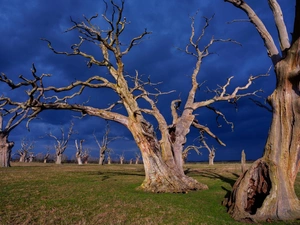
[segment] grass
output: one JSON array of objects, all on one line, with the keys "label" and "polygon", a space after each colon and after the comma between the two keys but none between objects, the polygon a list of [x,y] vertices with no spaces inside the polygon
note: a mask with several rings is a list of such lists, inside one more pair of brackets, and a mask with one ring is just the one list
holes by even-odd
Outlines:
[{"label": "grass", "polygon": [[[144,178],[143,165],[109,165],[101,166],[92,164],[80,166],[73,164],[56,165],[52,164],[32,163],[22,164],[16,163],[10,168],[0,168],[0,224],[131,224],[181,224],[219,224],[242,224],[231,219],[221,202],[240,172],[240,164],[219,164],[212,166],[201,164],[186,164],[187,173],[201,182],[209,185],[209,190],[193,192],[186,194],[157,194],[141,192],[134,189],[141,184]],[[295,186],[298,197],[300,195],[300,177],[299,175]],[[273,224],[288,224],[279,222]],[[298,224],[294,222],[289,224]]]}]

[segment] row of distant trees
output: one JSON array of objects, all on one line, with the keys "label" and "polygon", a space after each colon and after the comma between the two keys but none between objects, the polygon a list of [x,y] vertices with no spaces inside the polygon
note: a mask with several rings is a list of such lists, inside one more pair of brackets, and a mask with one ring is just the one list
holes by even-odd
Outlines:
[{"label": "row of distant trees", "polygon": [[[55,154],[50,154],[52,146],[46,146],[46,153],[39,153],[35,155],[33,151],[34,147],[34,141],[27,140],[26,138],[23,138],[21,142],[21,147],[15,155],[19,155],[19,162],[24,162],[43,161],[45,164],[49,161],[53,161],[57,164],[68,161],[67,157],[64,153],[66,149],[72,135],[73,134],[78,132],[74,130],[74,124],[72,120],[71,122],[67,134],[62,126],[60,129],[62,135],[56,136],[51,132],[45,134],[55,140],[54,148],[55,150]],[[102,140],[98,140],[97,135],[93,134],[95,140],[99,148],[99,159],[89,160],[94,162],[97,161],[101,165],[106,164],[104,163],[110,164],[113,162],[118,162],[121,164],[125,163],[125,158],[124,153],[118,155],[118,159],[112,159],[112,149],[108,147],[109,143],[117,139],[122,138],[118,136],[112,137],[110,135],[110,127],[108,122],[107,122]],[[187,163],[188,156],[191,150],[193,150],[199,155],[202,153],[198,150],[205,147],[209,152],[209,165],[213,165],[215,156],[216,150],[213,146],[211,147],[207,144],[204,136],[201,131],[199,138],[200,146],[193,145],[189,145],[183,150],[182,155],[183,163]],[[87,164],[90,157],[90,150],[87,148],[83,148],[84,139],[78,140],[76,138],[75,143],[76,152],[75,155],[75,159],[79,165]],[[133,163],[138,164],[141,158],[141,154],[135,152],[135,159],[131,159],[127,162],[132,165]]]}]

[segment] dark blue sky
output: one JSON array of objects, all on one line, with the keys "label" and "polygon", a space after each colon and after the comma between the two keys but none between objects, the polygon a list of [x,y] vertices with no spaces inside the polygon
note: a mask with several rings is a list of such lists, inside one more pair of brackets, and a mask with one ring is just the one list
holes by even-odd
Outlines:
[{"label": "dark blue sky", "polygon": [[[234,76],[232,87],[245,84],[249,76],[266,73],[271,65],[271,61],[267,56],[263,43],[252,24],[245,22],[227,23],[235,19],[246,19],[244,13],[231,5],[221,0],[214,0],[208,1],[202,0],[174,1],[158,0],[128,0],[125,4],[124,16],[131,22],[127,27],[124,33],[124,42],[142,33],[145,28],[153,33],[147,37],[124,58],[125,70],[133,75],[137,69],[140,74],[150,75],[153,82],[164,81],[160,87],[162,91],[176,90],[176,92],[160,98],[158,105],[170,123],[170,101],[180,95],[183,100],[189,90],[190,82],[189,78],[195,63],[193,58],[177,50],[176,47],[184,48],[188,42],[190,34],[190,22],[189,15],[194,15],[199,10],[196,20],[196,27],[200,33],[204,21],[203,16],[208,17],[215,15],[207,30],[203,45],[207,44],[211,37],[226,39],[231,38],[241,43],[243,47],[230,43],[218,43],[211,49],[216,53],[204,60],[198,82],[207,81],[197,95],[199,99],[209,97],[204,91],[207,85],[211,90],[225,83],[228,77]],[[38,73],[49,73],[53,76],[44,83],[58,86],[62,86],[77,79],[82,80],[91,75],[102,75],[104,70],[95,67],[89,70],[86,66],[86,61],[79,57],[68,57],[52,53],[40,38],[47,38],[57,50],[64,51],[70,50],[70,46],[79,41],[77,32],[63,33],[72,25],[70,17],[79,22],[83,20],[82,14],[88,17],[104,12],[104,5],[102,1],[64,0],[41,1],[29,0],[1,0],[0,23],[1,40],[0,45],[0,71],[17,81],[17,75],[30,76],[31,63],[35,63]],[[222,127],[218,128],[214,114],[207,110],[198,110],[198,120],[205,124],[225,142],[227,146],[223,147],[208,137],[207,142],[217,148],[216,160],[239,160],[242,149],[246,152],[248,159],[258,159],[262,154],[271,119],[271,113],[254,105],[249,99],[244,99],[239,102],[237,111],[233,105],[223,103],[214,105],[225,114],[228,120],[234,122],[235,127],[233,133],[230,126],[222,122]],[[58,135],[61,125],[67,130],[71,120],[75,121],[75,128],[78,132],[72,139],[66,153],[70,156],[75,155],[74,139],[85,139],[84,147],[89,148],[93,156],[98,157],[98,148],[92,135],[94,131],[100,139],[104,133],[105,121],[99,118],[86,117],[80,120],[71,116],[76,114],[65,111],[47,111],[39,115],[39,119],[31,123],[29,133],[23,124],[15,129],[11,134],[10,139],[16,143],[13,152],[17,151],[20,147],[20,141],[24,136],[36,142],[35,153],[45,152],[45,145],[54,145],[54,140],[40,137],[50,131]],[[124,138],[112,143],[110,147],[114,150],[115,157],[123,153],[128,161],[138,150],[129,132],[119,124],[111,123],[111,136],[123,136]],[[271,12],[266,1],[252,1],[248,2],[264,22],[276,41],[277,35]],[[112,103],[116,97],[110,92],[100,90],[91,90],[75,101],[86,101],[91,96],[90,103],[94,105]],[[292,31],[294,12],[294,2],[279,0],[289,32]],[[254,89],[264,89],[263,97],[269,95],[275,87],[273,68],[270,77],[257,80]],[[19,98],[23,94],[14,92],[0,83],[1,94]],[[207,149],[202,149],[202,156],[190,155],[189,160],[207,161]],[[197,130],[191,129],[191,133],[187,140],[190,145],[198,135]],[[100,27],[107,26],[101,19],[96,19]],[[89,50],[99,56],[98,49],[94,48]]]}]

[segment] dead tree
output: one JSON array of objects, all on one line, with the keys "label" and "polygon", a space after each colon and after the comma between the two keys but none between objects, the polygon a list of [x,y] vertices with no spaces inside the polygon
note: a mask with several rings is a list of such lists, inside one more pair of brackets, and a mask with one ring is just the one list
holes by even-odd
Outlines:
[{"label": "dead tree", "polygon": [[140,153],[136,153],[135,156],[135,164],[139,164],[141,156]]},{"label": "dead tree", "polygon": [[[261,19],[257,16],[254,10],[243,0],[224,0],[245,12],[247,16],[258,32],[266,48],[268,55],[272,61],[277,82],[275,90],[268,98],[268,102],[272,108],[273,118],[264,150],[263,157],[254,162],[245,174],[244,174],[234,183],[232,194],[228,202],[229,212],[235,220],[243,220],[245,219],[257,221],[287,220],[300,219],[300,202],[296,195],[294,187],[296,178],[300,168],[300,115],[299,106],[300,56],[300,1],[296,0],[294,27],[292,32],[291,41],[285,24],[281,8],[276,0],[268,0],[270,11],[273,15],[278,32],[276,37],[279,41],[278,45],[275,44],[273,38]],[[281,46],[279,50],[277,46]]]},{"label": "dead tree", "polygon": [[20,157],[19,162],[26,162],[28,161],[28,157],[30,157],[30,155],[34,156],[32,152],[31,154],[30,152],[34,147],[34,142],[28,140],[24,138],[21,141],[21,148],[22,149],[18,150],[18,154]]},{"label": "dead tree", "polygon": [[99,155],[100,153],[99,161],[99,165],[103,165],[105,161],[105,154],[111,149],[108,149],[108,145],[113,141],[120,138],[121,137],[109,137],[110,129],[109,123],[107,121],[105,129],[105,133],[102,138],[102,142],[100,143],[97,138],[94,132],[94,135],[93,133],[96,142],[99,148]]},{"label": "dead tree", "polygon": [[33,152],[30,152],[28,155],[28,162],[30,163],[34,161],[32,160],[36,157]]},{"label": "dead tree", "polygon": [[[145,170],[145,179],[139,188],[145,191],[154,192],[186,192],[192,190],[208,189],[207,185],[201,183],[185,174],[183,169],[182,150],[192,125],[216,139],[218,143],[225,145],[208,127],[197,122],[195,111],[204,108],[208,108],[220,118],[227,120],[223,113],[212,106],[220,102],[227,102],[234,103],[243,97],[256,95],[259,90],[246,92],[255,79],[266,75],[251,76],[243,86],[231,87],[232,76],[230,77],[215,89],[211,90],[213,97],[205,100],[197,100],[196,93],[201,86],[198,77],[203,59],[211,54],[210,49],[217,42],[224,42],[237,43],[230,39],[218,39],[212,38],[206,43],[201,43],[211,19],[205,18],[203,29],[198,36],[195,31],[194,17],[191,18],[191,32],[189,43],[183,51],[195,61],[195,67],[190,77],[191,87],[184,101],[178,98],[171,102],[172,124],[169,124],[157,106],[159,96],[168,94],[174,91],[162,91],[158,89],[159,83],[154,83],[150,77],[144,79],[136,70],[136,74],[127,74],[123,59],[131,50],[141,42],[143,38],[151,33],[145,29],[141,34],[134,37],[125,45],[122,35],[128,23],[123,14],[124,6],[124,0],[118,5],[112,0],[109,5],[105,2],[106,8],[102,17],[108,26],[102,28],[93,24],[98,15],[88,18],[84,17],[84,21],[79,23],[71,19],[73,25],[66,32],[79,32],[79,42],[71,46],[72,51],[68,52],[56,50],[50,41],[44,38],[50,50],[57,54],[68,56],[80,56],[88,61],[86,66],[103,67],[107,70],[102,76],[96,75],[84,80],[77,80],[69,85],[60,87],[38,85],[37,90],[44,94],[41,98],[31,103],[31,107],[39,112],[51,109],[71,110],[82,113],[82,116],[89,115],[117,122],[125,126],[131,133],[141,153]],[[92,88],[111,90],[120,99],[109,105],[86,105],[89,103],[73,104],[68,101],[81,94],[84,90]],[[94,45],[101,55],[96,57],[89,52],[89,48],[83,48],[82,45]],[[152,116],[158,124],[159,139],[151,122],[146,119],[146,114]],[[122,106],[124,110],[119,112],[118,106]],[[183,109],[178,113],[181,105]],[[107,15],[108,10],[112,15]],[[141,100],[145,104],[140,104]]]},{"label": "dead tree", "polygon": [[65,132],[62,126],[60,129],[61,135],[61,137],[56,136],[50,132],[46,134],[48,135],[48,136],[53,138],[54,140],[55,138],[56,143],[54,146],[56,154],[56,164],[61,164],[62,162],[62,156],[67,147],[69,141],[72,134],[74,134],[75,131],[73,129],[74,124],[75,123],[71,122],[67,135],[65,135]]},{"label": "dead tree", "polygon": [[120,155],[119,156],[120,164],[123,164],[124,162],[124,158],[125,160],[124,154]]},{"label": "dead tree", "polygon": [[194,145],[190,145],[188,146],[183,150],[182,154],[183,164],[187,162],[187,158],[188,158],[189,151],[194,150],[198,155],[202,153],[199,151],[199,147],[198,147]]},{"label": "dead tree", "polygon": [[[25,96],[27,96],[27,99],[23,101],[19,101],[8,96],[1,95],[0,98],[0,167],[10,167],[11,152],[14,145],[14,142],[8,140],[9,134],[23,121],[28,120],[26,127],[29,129],[29,122],[37,116],[38,112],[36,112],[34,108],[31,107],[33,102],[39,101],[43,94],[36,88],[43,86],[42,79],[50,74],[43,74],[40,76],[36,76],[36,69],[34,64],[32,64],[32,68],[31,70],[33,78],[32,80],[28,80],[22,75],[18,76],[22,81],[18,83],[14,83],[6,74],[2,73],[0,75],[0,82],[5,83],[13,90],[16,89],[20,91],[25,92]],[[17,98],[16,94],[13,98]]]},{"label": "dead tree", "polygon": [[204,145],[199,147],[202,148],[206,148],[208,150],[209,154],[209,165],[214,165],[214,160],[216,152],[216,149],[212,146],[213,147],[209,147],[209,146],[206,142],[203,132],[200,132],[200,134],[199,141]]},{"label": "dead tree", "polygon": [[46,146],[47,151],[43,158],[43,163],[47,163],[48,160],[50,156],[50,151],[51,147],[50,146]]},{"label": "dead tree", "polygon": [[85,148],[82,155],[82,160],[83,164],[88,164],[88,160],[90,155],[89,150],[88,148]]},{"label": "dead tree", "polygon": [[245,170],[246,162],[246,155],[244,150],[242,150],[241,157],[241,167],[242,175],[244,173],[246,169]]},{"label": "dead tree", "polygon": [[84,155],[83,151],[82,144],[84,141],[85,140],[80,140],[79,144],[78,146],[77,140],[76,138],[75,142],[76,152],[76,157],[78,164],[78,165],[82,165],[83,163],[82,164],[83,153]]}]

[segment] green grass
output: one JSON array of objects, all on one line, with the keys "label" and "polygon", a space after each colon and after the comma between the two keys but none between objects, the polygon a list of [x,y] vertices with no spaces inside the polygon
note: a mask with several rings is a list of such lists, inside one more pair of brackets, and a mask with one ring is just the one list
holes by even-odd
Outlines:
[{"label": "green grass", "polygon": [[[186,194],[154,194],[135,190],[142,182],[144,178],[143,165],[86,165],[80,166],[73,164],[67,164],[61,165],[32,163],[22,164],[16,163],[10,168],[0,168],[0,224],[134,224],[219,224],[242,224],[232,220],[221,203],[228,190],[231,190],[231,186],[240,172],[240,164],[219,164],[212,166],[201,164],[191,164],[185,165],[189,175],[209,186],[209,190],[193,192]],[[300,196],[300,176],[298,176],[296,187],[297,196]],[[286,223],[274,223],[278,224],[288,224]]]}]

